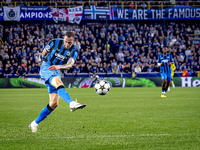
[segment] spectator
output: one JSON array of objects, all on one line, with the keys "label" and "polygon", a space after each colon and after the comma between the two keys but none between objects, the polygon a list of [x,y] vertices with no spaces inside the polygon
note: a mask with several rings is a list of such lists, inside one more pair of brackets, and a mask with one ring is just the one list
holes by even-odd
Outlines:
[{"label": "spectator", "polygon": [[81,49],[81,45],[79,41],[78,40],[77,38],[75,42],[76,43],[74,43],[78,49],[79,51]]},{"label": "spectator", "polygon": [[112,63],[112,67],[113,69],[114,65],[117,65],[117,63],[115,59],[113,59]]},{"label": "spectator", "polygon": [[25,68],[21,66],[18,66],[18,68],[16,72],[18,77],[20,77],[24,76],[25,72]]},{"label": "spectator", "polygon": [[27,70],[26,73],[27,74],[32,74],[31,65],[29,65]]},{"label": "spectator", "polygon": [[121,62],[120,62],[118,67],[119,73],[123,73],[123,67]]},{"label": "spectator", "polygon": [[1,64],[0,66],[0,78],[4,77],[3,76],[3,69]]},{"label": "spectator", "polygon": [[4,28],[1,24],[0,26],[0,36],[3,40],[3,32]]},{"label": "spectator", "polygon": [[87,66],[86,68],[85,63],[82,63],[80,69],[80,73],[86,73],[87,71]]},{"label": "spectator", "polygon": [[102,63],[100,63],[100,66],[98,68],[98,72],[100,73],[104,73],[105,71],[105,70]]},{"label": "spectator", "polygon": [[99,54],[95,60],[96,63],[100,63],[101,61],[100,55]]},{"label": "spectator", "polygon": [[191,76],[192,75],[192,71],[189,65],[187,67],[188,75]]},{"label": "spectator", "polygon": [[[50,30],[46,36],[46,38],[50,38],[53,39],[53,34],[51,32]],[[64,34],[64,33],[63,32],[63,34]]]},{"label": "spectator", "polygon": [[188,57],[189,56],[191,55],[191,49],[189,48],[188,47],[186,51],[185,50],[186,60]]},{"label": "spectator", "polygon": [[25,56],[23,56],[22,60],[21,60],[23,64],[27,64],[27,61]]},{"label": "spectator", "polygon": [[86,74],[87,73],[91,73],[92,71],[91,67],[90,67],[88,63],[87,68]]},{"label": "spectator", "polygon": [[129,5],[130,9],[134,9],[135,5],[136,4],[132,1]]},{"label": "spectator", "polygon": [[184,60],[184,58],[182,54],[183,53],[179,53],[178,57],[177,55],[177,60],[181,62],[185,61]]},{"label": "spectator", "polygon": [[109,62],[106,67],[107,68],[106,72],[107,70],[107,73],[112,73],[112,68]]},{"label": "spectator", "polygon": [[179,68],[180,71],[184,71],[186,68],[186,66],[184,62]]},{"label": "spectator", "polygon": [[117,74],[115,73],[119,73],[119,71],[117,65],[115,64],[112,68],[112,73]]},{"label": "spectator", "polygon": [[188,77],[189,75],[188,71],[185,67],[182,74],[182,77]]},{"label": "spectator", "polygon": [[141,72],[141,69],[139,65],[137,65],[134,71],[134,72],[139,73],[137,72]]},{"label": "spectator", "polygon": [[73,73],[76,73],[74,74],[80,73],[80,69],[78,64],[74,69]]},{"label": "spectator", "polygon": [[131,68],[130,67],[130,63],[128,63],[124,69],[125,74],[126,73],[128,73],[132,72]]},{"label": "spectator", "polygon": [[147,8],[147,4],[144,2],[142,2],[141,7],[142,9],[146,9]]},{"label": "spectator", "polygon": [[117,31],[113,31],[112,35],[111,36],[115,38],[118,38],[118,34],[115,32]]},{"label": "spectator", "polygon": [[32,74],[36,74],[37,73],[37,69],[35,65],[35,63],[33,63],[31,68],[31,72]]},{"label": "spectator", "polygon": [[196,35],[200,35],[200,31],[198,26],[194,31],[195,36]]},{"label": "spectator", "polygon": [[100,34],[100,38],[103,39],[105,38],[105,34],[104,30],[101,30]]}]

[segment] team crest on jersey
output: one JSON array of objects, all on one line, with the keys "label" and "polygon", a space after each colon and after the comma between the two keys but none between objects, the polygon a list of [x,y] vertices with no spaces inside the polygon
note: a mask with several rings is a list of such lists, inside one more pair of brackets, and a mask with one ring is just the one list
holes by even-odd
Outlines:
[{"label": "team crest on jersey", "polygon": [[71,56],[69,55],[71,54],[69,50],[66,55],[69,56]]}]

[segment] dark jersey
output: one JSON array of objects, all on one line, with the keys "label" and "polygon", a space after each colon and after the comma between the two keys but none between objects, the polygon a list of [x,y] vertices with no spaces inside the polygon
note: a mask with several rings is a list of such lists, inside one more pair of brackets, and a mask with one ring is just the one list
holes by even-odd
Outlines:
[{"label": "dark jersey", "polygon": [[63,65],[67,63],[70,57],[72,57],[75,61],[78,55],[78,51],[77,47],[73,44],[72,45],[69,49],[64,48],[63,44],[64,40],[65,39],[54,39],[50,41],[49,41],[47,45],[45,47],[45,51],[46,49],[47,53],[44,57],[43,55],[43,61],[47,62],[52,65]]},{"label": "dark jersey", "polygon": [[104,72],[104,68],[102,67],[100,67],[99,70],[100,73],[103,73]]},{"label": "dark jersey", "polygon": [[163,65],[160,67],[160,71],[163,73],[171,73],[171,65],[168,65],[169,61],[171,63],[173,63],[173,59],[172,55],[167,53],[166,55],[161,54],[158,58],[158,63],[161,63]]},{"label": "dark jersey", "polygon": [[95,72],[96,74],[97,70],[97,66],[93,66],[93,72]]}]

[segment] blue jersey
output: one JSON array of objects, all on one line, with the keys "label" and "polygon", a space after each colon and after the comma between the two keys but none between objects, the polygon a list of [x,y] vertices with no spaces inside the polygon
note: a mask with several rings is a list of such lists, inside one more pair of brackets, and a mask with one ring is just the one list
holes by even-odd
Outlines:
[{"label": "blue jersey", "polygon": [[163,73],[171,73],[171,65],[168,65],[169,61],[171,63],[173,63],[173,59],[172,55],[167,53],[166,55],[161,54],[158,58],[158,63],[161,63],[163,65],[160,67],[160,71]]},{"label": "blue jersey", "polygon": [[77,47],[73,44],[72,45],[69,49],[67,49],[63,46],[64,40],[65,39],[54,39],[50,41],[49,41],[47,45],[45,46],[45,50],[47,51],[46,55],[42,57],[43,61],[44,61],[50,64],[51,65],[63,65],[67,63],[70,57],[72,57],[75,61],[78,55],[78,51]]}]

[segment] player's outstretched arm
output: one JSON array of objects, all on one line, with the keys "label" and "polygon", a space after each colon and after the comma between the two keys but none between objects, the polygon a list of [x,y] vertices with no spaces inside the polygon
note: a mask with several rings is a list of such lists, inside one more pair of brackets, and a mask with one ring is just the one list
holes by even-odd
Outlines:
[{"label": "player's outstretched arm", "polygon": [[48,70],[56,70],[63,69],[67,70],[70,69],[75,62],[73,58],[72,57],[68,60],[67,64],[63,65],[53,65],[48,68]]},{"label": "player's outstretched arm", "polygon": [[75,62],[75,61],[71,56],[70,58],[67,63],[68,64],[62,65],[60,65],[61,69],[66,69],[67,70],[71,68]]},{"label": "player's outstretched arm", "polygon": [[44,49],[42,53],[42,57],[46,55],[47,53],[46,49]]},{"label": "player's outstretched arm", "polygon": [[168,62],[168,66],[169,65],[173,64],[173,62]]}]

